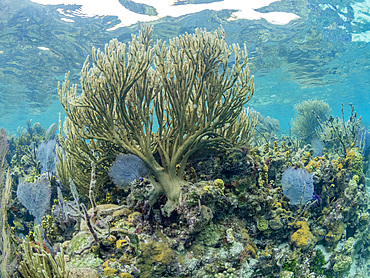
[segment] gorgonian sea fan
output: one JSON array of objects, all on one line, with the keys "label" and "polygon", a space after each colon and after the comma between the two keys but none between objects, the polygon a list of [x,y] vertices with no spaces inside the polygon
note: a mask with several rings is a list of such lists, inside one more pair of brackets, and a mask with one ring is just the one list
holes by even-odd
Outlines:
[{"label": "gorgonian sea fan", "polygon": [[119,188],[123,188],[130,184],[133,181],[139,178],[148,174],[148,171],[143,162],[140,158],[134,155],[130,154],[118,154],[116,159],[109,171],[109,175],[112,179],[115,185]]},{"label": "gorgonian sea fan", "polygon": [[297,205],[301,204],[303,205],[312,200],[314,191],[313,179],[313,175],[307,171],[299,168],[297,169],[291,167],[286,169],[282,177],[282,182],[281,180],[283,190],[283,194],[290,199],[290,205]]},{"label": "gorgonian sea fan", "polygon": [[49,181],[47,175],[42,175],[33,183],[29,183],[25,182],[18,185],[17,193],[17,197],[20,202],[26,207],[30,214],[34,216],[37,224],[41,224],[41,220],[47,210],[50,206],[51,189]]}]

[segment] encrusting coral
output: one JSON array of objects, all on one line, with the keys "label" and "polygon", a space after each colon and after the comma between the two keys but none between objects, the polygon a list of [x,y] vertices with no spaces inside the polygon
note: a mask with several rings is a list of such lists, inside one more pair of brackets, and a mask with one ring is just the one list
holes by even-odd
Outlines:
[{"label": "encrusting coral", "polygon": [[[90,160],[94,160],[98,173],[104,163],[111,163],[118,152],[130,153],[140,158],[150,171],[154,188],[151,198],[152,205],[161,194],[166,194],[168,211],[178,202],[180,185],[186,164],[190,156],[198,150],[238,142],[242,144],[250,140],[256,120],[243,112],[243,107],[251,98],[254,92],[253,76],[250,75],[246,50],[241,51],[238,45],[228,46],[224,38],[224,32],[221,28],[212,33],[197,29],[195,34],[186,34],[171,40],[168,46],[159,40],[151,47],[151,37],[153,28],[146,27],[136,36],[132,36],[132,41],[128,46],[114,39],[105,46],[105,52],[93,49],[93,67],[86,61],[81,72],[82,94],[78,95],[76,86],[69,87],[68,74],[62,88],[59,88],[59,98],[67,115],[62,132],[58,136],[60,144],[66,153],[67,160],[71,161],[70,174],[79,187],[88,183],[80,178],[87,175],[83,172],[76,172],[75,161],[84,161],[84,170],[89,168]],[[231,55],[235,56],[235,61],[231,69],[227,68]],[[157,120],[159,128],[154,128]]]},{"label": "encrusting coral", "polygon": [[313,244],[314,237],[310,230],[306,221],[298,221],[292,226],[299,228],[298,230],[291,235],[290,240],[293,245],[304,250],[308,248],[309,246]]}]

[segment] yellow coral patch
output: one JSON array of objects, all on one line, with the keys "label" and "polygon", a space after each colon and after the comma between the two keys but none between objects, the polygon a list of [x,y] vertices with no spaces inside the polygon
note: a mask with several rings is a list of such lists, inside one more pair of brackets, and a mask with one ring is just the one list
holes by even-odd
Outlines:
[{"label": "yellow coral patch", "polygon": [[128,273],[121,273],[120,276],[122,278],[133,278],[134,276]]},{"label": "yellow coral patch", "polygon": [[211,189],[209,185],[207,185],[205,186],[201,189],[205,192],[210,194],[211,193]]},{"label": "yellow coral patch", "polygon": [[347,151],[346,157],[345,159],[345,163],[348,167],[348,168],[353,174],[361,176],[363,172],[363,158],[362,154],[358,151],[358,148],[352,148],[348,150]]},{"label": "yellow coral patch", "polygon": [[300,227],[296,232],[292,234],[290,240],[293,245],[304,250],[308,248],[312,243],[314,239],[313,235],[310,231],[308,225],[306,221],[297,221],[296,226]]},{"label": "yellow coral patch", "polygon": [[102,265],[102,266],[106,268],[106,266],[107,268],[110,260],[105,261]]},{"label": "yellow coral patch", "polygon": [[104,267],[104,271],[103,269],[104,273],[103,276],[106,277],[110,277],[114,276],[117,272],[117,269],[111,268],[110,267],[106,267],[105,269]]},{"label": "yellow coral patch", "polygon": [[216,179],[214,182],[214,186],[221,189],[222,188],[224,188],[224,181],[221,179]]},{"label": "yellow coral patch", "polygon": [[315,157],[313,160],[309,161],[305,168],[308,172],[312,172],[315,171],[315,170],[320,168],[322,164],[325,160],[325,157]]},{"label": "yellow coral patch", "polygon": [[339,161],[341,160],[332,160],[332,165],[333,163],[334,170],[338,172],[343,169],[343,164]]},{"label": "yellow coral patch", "polygon": [[121,240],[117,240],[116,243],[116,248],[118,249],[123,247],[124,246],[128,245],[129,243],[128,244],[127,240],[123,239]]}]

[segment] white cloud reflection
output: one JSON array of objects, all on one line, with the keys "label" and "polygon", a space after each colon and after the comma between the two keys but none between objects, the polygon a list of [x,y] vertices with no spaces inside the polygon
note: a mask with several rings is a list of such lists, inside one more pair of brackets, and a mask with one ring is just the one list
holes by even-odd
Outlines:
[{"label": "white cloud reflection", "polygon": [[138,4],[144,4],[153,7],[156,11],[158,15],[146,15],[133,12],[121,5],[118,0],[107,0],[103,1],[99,0],[30,0],[33,2],[45,5],[82,5],[78,10],[68,10],[58,9],[59,12],[65,16],[70,16],[69,20],[65,18],[62,20],[71,22],[73,16],[91,17],[96,16],[117,16],[121,23],[120,23],[108,30],[113,30],[121,27],[125,27],[140,22],[148,22],[157,20],[166,17],[178,17],[206,10],[222,11],[220,10],[234,10],[229,20],[246,19],[253,20],[264,19],[272,24],[283,25],[287,24],[293,20],[300,18],[295,13],[279,12],[274,12],[262,13],[255,10],[267,6],[274,2],[281,0],[226,0],[217,2],[198,4],[194,4],[174,5],[179,1],[173,0],[132,0]]}]

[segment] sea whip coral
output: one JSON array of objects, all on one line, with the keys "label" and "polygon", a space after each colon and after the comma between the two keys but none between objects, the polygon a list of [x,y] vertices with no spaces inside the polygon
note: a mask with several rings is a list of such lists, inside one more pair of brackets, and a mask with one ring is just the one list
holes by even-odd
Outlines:
[{"label": "sea whip coral", "polygon": [[[141,159],[150,173],[149,177],[154,187],[151,196],[151,205],[163,193],[167,198],[166,211],[171,211],[179,200],[181,182],[188,159],[194,152],[216,146],[220,148],[236,142],[242,144],[250,141],[254,120],[243,111],[243,107],[251,98],[254,92],[253,76],[250,75],[246,47],[243,52],[238,45],[227,46],[222,28],[212,33],[197,29],[194,34],[185,34],[170,41],[168,45],[159,41],[151,47],[151,37],[153,28],[145,27],[138,36],[132,36],[132,41],[128,46],[114,39],[105,46],[105,52],[93,49],[93,67],[86,61],[81,72],[82,94],[78,95],[76,86],[69,87],[68,74],[62,88],[59,88],[59,98],[67,115],[63,131],[58,137],[61,145],[71,166],[71,174],[77,185],[86,183],[77,181],[85,174],[77,169],[87,169],[92,159],[98,167],[118,153],[106,153],[112,150],[122,150]],[[230,69],[228,65],[230,57],[234,57],[235,61]],[[80,160],[84,160],[84,165],[74,167]]]}]

